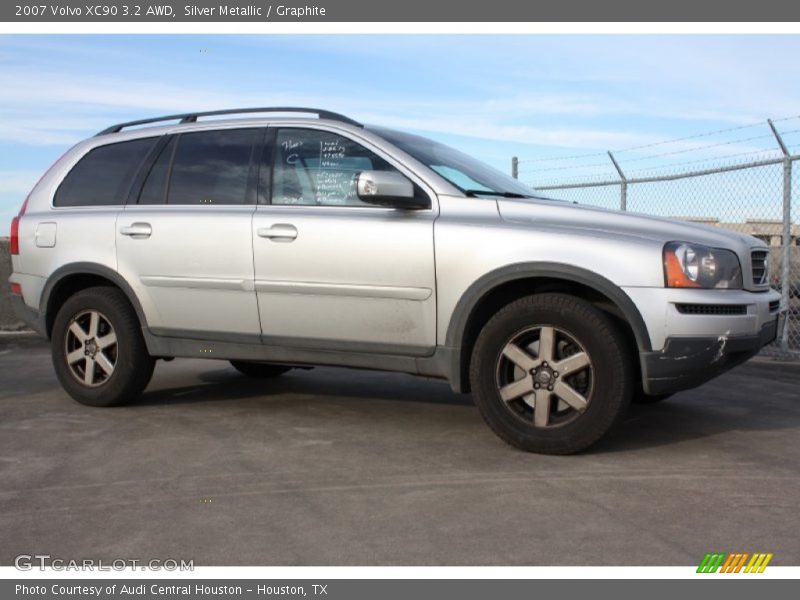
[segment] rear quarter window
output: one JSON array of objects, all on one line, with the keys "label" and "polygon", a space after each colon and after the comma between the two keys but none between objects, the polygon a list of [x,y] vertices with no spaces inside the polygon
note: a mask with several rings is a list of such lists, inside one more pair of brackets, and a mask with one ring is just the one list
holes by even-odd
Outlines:
[{"label": "rear quarter window", "polygon": [[119,205],[125,204],[125,196],[136,172],[149,151],[158,138],[144,138],[130,141],[115,143],[97,147],[88,152],[71,170],[64,179],[56,192],[54,199],[54,206],[65,207]]}]

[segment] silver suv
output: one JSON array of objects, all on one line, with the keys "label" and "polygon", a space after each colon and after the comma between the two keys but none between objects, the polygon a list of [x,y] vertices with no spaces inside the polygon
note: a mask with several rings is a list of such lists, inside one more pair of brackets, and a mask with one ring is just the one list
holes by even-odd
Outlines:
[{"label": "silver suv", "polygon": [[149,384],[157,358],[187,357],[227,359],[245,376],[273,378],[296,366],[329,365],[399,371],[444,379],[458,392],[471,392],[482,415],[499,437],[520,449],[545,453],[572,453],[590,446],[609,430],[632,400],[651,402],[702,383],[749,358],[777,336],[780,296],[770,289],[766,245],[751,236],[682,222],[599,209],[539,197],[531,188],[449,147],[418,136],[360,124],[344,116],[316,109],[262,108],[176,115],[115,125],[69,150],[38,181],[11,227],[12,295],[19,316],[51,341],[54,368],[64,389],[79,402],[98,407],[135,400]]}]

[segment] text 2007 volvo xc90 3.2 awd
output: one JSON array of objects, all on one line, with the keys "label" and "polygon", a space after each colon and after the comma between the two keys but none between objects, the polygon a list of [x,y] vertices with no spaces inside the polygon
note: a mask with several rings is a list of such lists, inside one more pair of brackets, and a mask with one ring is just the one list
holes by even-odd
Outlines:
[{"label": "text 2007 volvo xc90 3.2 awd", "polygon": [[751,236],[677,221],[587,207],[538,197],[531,188],[449,147],[418,136],[361,124],[341,115],[317,109],[258,108],[177,115],[114,125],[67,151],[36,184],[11,227],[12,297],[20,317],[51,341],[54,368],[64,389],[79,402],[98,407],[135,400],[149,384],[157,358],[202,357],[227,359],[246,376],[272,378],[296,366],[330,365],[399,371],[447,380],[456,392],[471,392],[482,416],[499,437],[522,450],[567,454],[587,448],[610,429],[632,400],[652,401],[697,385],[748,359],[775,338],[782,320],[778,294],[770,290],[766,245]]}]

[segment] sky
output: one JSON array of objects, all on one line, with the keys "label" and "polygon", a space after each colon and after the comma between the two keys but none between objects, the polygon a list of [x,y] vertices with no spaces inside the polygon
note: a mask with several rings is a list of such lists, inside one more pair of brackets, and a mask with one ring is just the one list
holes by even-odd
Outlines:
[{"label": "sky", "polygon": [[[602,152],[618,149],[624,167],[716,156],[776,151],[764,119],[790,118],[779,123],[793,148],[800,144],[800,98],[800,36],[511,35],[505,36],[448,35],[261,35],[257,36],[137,35],[1,35],[0,40],[0,235],[7,233],[10,221],[38,177],[70,146],[113,123],[174,112],[249,106],[288,105],[319,107],[341,112],[358,120],[420,133],[454,146],[509,173],[511,156],[521,157],[521,180],[550,182],[592,171],[604,176],[612,171]],[[650,147],[663,140],[728,129],[733,131]]]}]

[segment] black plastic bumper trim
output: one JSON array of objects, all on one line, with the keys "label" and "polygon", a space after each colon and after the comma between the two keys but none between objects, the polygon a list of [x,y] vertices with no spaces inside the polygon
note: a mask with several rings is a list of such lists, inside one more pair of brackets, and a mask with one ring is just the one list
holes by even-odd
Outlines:
[{"label": "black plastic bumper trim", "polygon": [[643,387],[646,393],[652,395],[668,394],[695,387],[718,376],[732,368],[744,362],[759,352],[762,347],[775,340],[777,333],[778,320],[774,319],[763,326],[759,334],[750,336],[716,337],[668,338],[663,350],[655,352],[646,352],[641,354]]},{"label": "black plastic bumper trim", "polygon": [[29,327],[41,335],[44,330],[44,326],[39,312],[26,304],[21,296],[17,294],[12,294],[10,298],[12,306],[17,317]]}]

